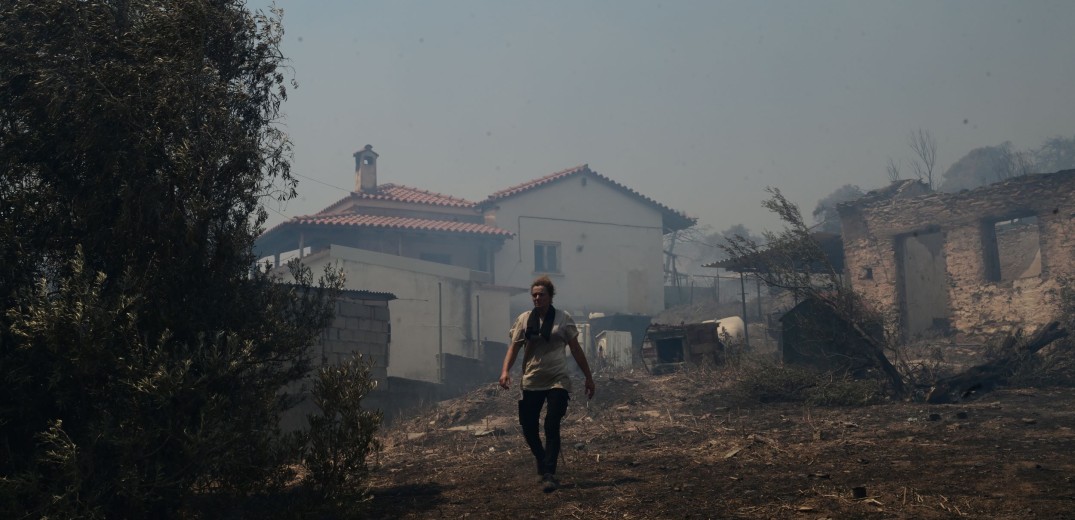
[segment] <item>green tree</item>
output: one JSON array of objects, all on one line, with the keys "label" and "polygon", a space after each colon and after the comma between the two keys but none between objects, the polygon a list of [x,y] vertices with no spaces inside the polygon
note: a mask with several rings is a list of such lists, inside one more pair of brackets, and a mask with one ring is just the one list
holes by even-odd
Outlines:
[{"label": "green tree", "polygon": [[819,200],[812,214],[817,225],[816,230],[838,234],[842,231],[839,216],[836,208],[837,204],[854,200],[860,198],[865,194],[859,186],[850,184],[846,184],[820,200]]},{"label": "green tree", "polygon": [[1016,149],[1009,140],[999,145],[982,147],[973,149],[950,166],[943,174],[943,181],[940,186],[940,191],[953,192],[965,189],[971,189],[1014,177],[1033,173],[1036,168],[1033,160],[1034,152]]},{"label": "green tree", "polygon": [[[286,94],[279,14],[251,13],[242,0],[3,0],[0,4],[0,257],[0,495],[0,508],[14,517],[175,518],[195,494],[211,489],[249,494],[285,480],[287,463],[298,457],[301,439],[282,434],[276,424],[291,400],[280,389],[308,372],[307,350],[332,315],[331,293],[317,289],[309,272],[296,268],[296,284],[280,285],[253,270],[252,244],[267,217],[262,205],[267,197],[291,198],[296,184],[289,170],[290,144],[276,124]],[[320,285],[337,288],[341,280],[330,272]]]},{"label": "green tree", "polygon": [[1061,136],[1056,136],[1046,140],[1041,147],[1030,152],[1034,159],[1034,166],[1037,173],[1048,173],[1075,168],[1075,135],[1071,138],[1065,138]]}]

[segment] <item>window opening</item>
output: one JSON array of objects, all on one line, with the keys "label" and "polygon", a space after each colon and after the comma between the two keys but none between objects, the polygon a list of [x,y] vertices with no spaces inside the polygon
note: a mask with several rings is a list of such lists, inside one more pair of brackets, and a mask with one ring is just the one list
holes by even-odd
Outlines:
[{"label": "window opening", "polygon": [[1037,217],[1032,215],[987,223],[984,230],[983,244],[985,248],[984,259],[987,281],[1010,281],[1041,276],[1041,266],[1040,236]]},{"label": "window opening", "polygon": [[535,242],[534,249],[534,272],[556,273],[560,273],[560,244],[552,242]]},{"label": "window opening", "polygon": [[451,256],[447,254],[435,253],[420,253],[420,259],[426,261],[434,262],[443,264],[452,265]]}]

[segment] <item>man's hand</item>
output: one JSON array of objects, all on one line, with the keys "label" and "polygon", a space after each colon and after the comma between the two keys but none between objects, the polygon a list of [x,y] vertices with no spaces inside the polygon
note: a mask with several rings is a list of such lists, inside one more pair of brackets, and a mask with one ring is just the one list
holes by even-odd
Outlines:
[{"label": "man's hand", "polygon": [[510,389],[511,378],[508,372],[504,371],[501,375],[499,379],[499,384],[501,388],[506,389]]},{"label": "man's hand", "polygon": [[592,377],[587,377],[585,383],[585,392],[588,399],[592,399],[595,392],[595,384]]}]

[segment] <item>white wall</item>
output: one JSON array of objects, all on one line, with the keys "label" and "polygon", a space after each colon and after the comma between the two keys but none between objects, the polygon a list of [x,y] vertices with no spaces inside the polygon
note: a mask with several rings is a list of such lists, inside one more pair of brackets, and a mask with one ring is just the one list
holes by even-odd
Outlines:
[{"label": "white wall", "polygon": [[438,378],[437,355],[441,348],[446,353],[470,357],[477,357],[476,340],[484,337],[503,342],[510,324],[508,290],[488,284],[487,275],[464,268],[335,245],[329,249],[304,258],[304,262],[313,269],[315,275],[323,270],[326,264],[339,265],[345,271],[347,289],[393,293],[397,299],[389,302],[391,329],[388,375],[437,382]]},{"label": "white wall", "polygon": [[[494,273],[498,284],[527,288],[532,280],[543,273],[534,271],[534,241],[559,242],[561,247],[561,274],[549,273],[557,289],[554,305],[577,314],[595,312],[655,315],[663,309],[663,269],[662,214],[652,206],[597,179],[584,175],[558,181],[500,201],[497,207],[487,212],[494,216],[496,225],[516,234],[496,253]],[[532,307],[527,293],[512,298],[512,314]]]}]

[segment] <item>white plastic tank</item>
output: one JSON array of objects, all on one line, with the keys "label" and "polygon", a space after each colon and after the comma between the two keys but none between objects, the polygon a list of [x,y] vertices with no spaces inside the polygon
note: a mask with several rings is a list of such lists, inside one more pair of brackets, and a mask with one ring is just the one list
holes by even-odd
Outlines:
[{"label": "white plastic tank", "polygon": [[723,343],[742,343],[745,338],[745,324],[742,318],[738,316],[730,316],[714,320],[707,320],[702,323],[714,323],[718,328],[718,336]]}]

